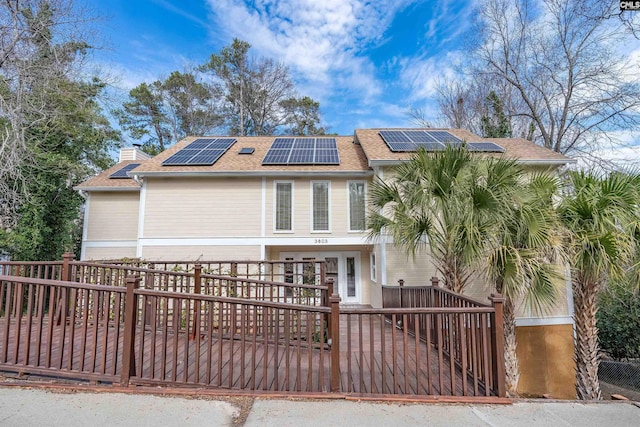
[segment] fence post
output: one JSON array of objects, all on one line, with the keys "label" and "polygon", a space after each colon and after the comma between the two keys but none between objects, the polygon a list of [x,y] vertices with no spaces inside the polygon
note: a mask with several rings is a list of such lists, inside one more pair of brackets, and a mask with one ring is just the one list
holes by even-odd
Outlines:
[{"label": "fence post", "polygon": [[139,276],[127,276],[126,281],[125,308],[124,326],[123,349],[121,376],[120,384],[123,386],[129,386],[130,377],[136,375],[135,354],[134,348],[135,342],[135,335],[137,320],[138,303],[137,296],[134,292],[139,286],[141,280]]},{"label": "fence post", "polygon": [[439,281],[438,277],[434,276],[430,279],[432,288],[430,291],[431,297],[431,306],[438,307],[440,306],[439,301]]},{"label": "fence post", "polygon": [[[58,301],[59,305],[56,311],[56,317],[55,324],[60,326],[63,316],[63,312],[68,317],[69,313],[68,288],[60,288],[60,295]],[[74,253],[66,252],[62,254],[63,262],[60,280],[69,282],[71,279],[71,267],[70,262],[74,260]]]},{"label": "fence post", "polygon": [[[232,262],[230,266],[230,276],[236,278],[238,277],[238,263],[236,262]],[[231,283],[233,283],[232,287],[233,293],[232,297],[237,297],[237,280],[236,280]]]},{"label": "fence post", "polygon": [[[144,318],[145,325],[151,325],[151,321],[155,322],[156,316],[156,297],[149,297],[145,299],[145,320]],[[154,290],[155,286],[155,272],[146,271],[144,278],[144,285],[145,289]],[[154,269],[153,263],[147,264],[148,269]]]},{"label": "fence post", "polygon": [[[331,297],[334,293],[334,278],[327,278],[325,283],[327,287],[326,307],[331,308]],[[332,339],[332,332],[333,334],[332,325],[332,319],[331,315],[326,315],[327,339]]]},{"label": "fence post", "polygon": [[338,294],[332,293],[329,300],[331,305],[331,337],[332,335],[331,344],[331,382],[330,388],[331,392],[340,392],[340,330],[339,332],[340,324],[340,314],[339,303],[341,299]]},{"label": "fence post", "polygon": [[503,309],[503,305],[505,300],[501,294],[491,294],[489,299],[492,303],[494,310],[492,317],[491,339],[492,345],[492,351],[494,355],[492,362],[493,364],[493,374],[498,397],[506,397],[505,379],[504,338]]},{"label": "fence post", "polygon": [[398,290],[399,294],[399,306],[400,308],[404,308],[403,301],[403,291],[404,281],[403,279],[399,279],[398,281],[398,285],[400,289]]},{"label": "fence post", "polygon": [[[200,300],[194,300],[193,329],[189,339],[194,340],[197,334],[199,334],[200,328]],[[202,266],[199,262],[194,265],[194,294],[201,294],[201,274]]]},{"label": "fence post", "polygon": [[70,262],[74,260],[74,254],[72,253],[67,252],[62,255],[63,261],[62,269],[61,274],[61,280],[64,281],[71,281],[71,269]]}]

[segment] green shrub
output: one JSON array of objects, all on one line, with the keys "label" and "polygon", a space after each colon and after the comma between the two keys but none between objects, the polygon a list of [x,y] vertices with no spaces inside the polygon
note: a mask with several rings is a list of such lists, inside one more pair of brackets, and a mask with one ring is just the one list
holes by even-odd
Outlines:
[{"label": "green shrub", "polygon": [[607,290],[601,293],[598,305],[597,322],[600,347],[612,357],[617,359],[640,358],[640,291],[635,283],[612,283]]}]

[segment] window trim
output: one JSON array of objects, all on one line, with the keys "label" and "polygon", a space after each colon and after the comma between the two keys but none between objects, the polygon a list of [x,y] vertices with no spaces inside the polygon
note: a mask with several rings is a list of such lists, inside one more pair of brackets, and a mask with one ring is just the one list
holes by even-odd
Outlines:
[{"label": "window trim", "polygon": [[[293,180],[274,180],[273,183],[273,233],[282,234],[289,234],[294,233],[295,227],[294,221],[295,217],[294,213],[295,187]],[[290,211],[291,221],[291,229],[287,230],[277,230],[277,190],[278,184],[290,184],[291,188],[291,207]]]},{"label": "window trim", "polygon": [[[317,233],[331,233],[331,228],[332,223],[331,218],[331,210],[332,206],[331,201],[331,180],[311,180],[310,183],[310,233],[314,234]],[[327,207],[328,211],[327,226],[328,226],[326,230],[314,230],[314,184],[327,184]]]},{"label": "window trim", "polygon": [[370,256],[370,278],[372,282],[377,283],[377,260],[376,253],[371,251]]},{"label": "window trim", "polygon": [[[347,196],[347,227],[349,233],[362,233],[366,231],[366,218],[367,196],[367,182],[362,180],[347,180],[346,186]],[[351,209],[350,186],[353,183],[359,183],[363,184],[364,198],[365,220],[365,229],[351,229]]]}]

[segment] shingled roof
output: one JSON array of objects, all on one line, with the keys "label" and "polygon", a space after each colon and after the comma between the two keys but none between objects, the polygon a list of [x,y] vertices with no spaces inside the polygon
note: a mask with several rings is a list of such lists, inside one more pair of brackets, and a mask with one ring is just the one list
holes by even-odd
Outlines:
[{"label": "shingled roof", "polygon": [[[232,173],[266,175],[272,174],[285,175],[289,173],[311,173],[318,174],[351,173],[356,174],[371,173],[366,158],[361,148],[353,143],[354,138],[350,136],[331,136],[336,139],[340,161],[340,165],[262,165],[262,161],[274,140],[274,136],[263,136],[259,137],[236,137],[236,142],[212,166],[163,166],[162,162],[195,140],[204,137],[188,137],[143,164],[132,172],[141,176],[158,175],[203,175],[226,174]],[[253,148],[256,150],[251,154],[238,154],[244,148]]]},{"label": "shingled roof", "polygon": [[[505,148],[505,153],[485,153],[481,154],[495,157],[502,156],[515,159],[522,163],[530,163],[558,165],[576,162],[561,154],[535,144],[525,139],[519,138],[483,138],[468,131],[460,129],[431,129],[427,130],[440,130],[447,131],[466,142],[493,142]],[[417,130],[415,129],[382,128],[378,129],[355,129],[355,139],[362,147],[371,167],[377,164],[391,164],[395,162],[408,159],[412,152],[392,152],[379,134],[380,130]]]},{"label": "shingled roof", "polygon": [[[354,136],[335,136],[341,164],[332,165],[263,165],[262,162],[275,137],[271,136],[251,137],[236,137],[236,142],[211,166],[162,166],[164,161],[195,140],[203,137],[187,137],[150,160],[124,161],[88,180],[75,188],[94,191],[107,190],[139,190],[140,184],[133,179],[109,179],[112,173],[131,163],[142,163],[138,167],[129,172],[129,176],[209,176],[250,175],[263,176],[268,175],[284,177],[298,175],[346,175],[359,176],[372,174],[372,166],[392,164],[409,159],[411,152],[392,152],[379,134],[380,130],[404,130],[402,129],[356,129]],[[482,138],[470,132],[460,129],[428,129],[432,130],[445,130],[467,142],[493,142],[505,148],[505,153],[479,153],[485,156],[504,156],[515,159],[523,163],[547,165],[560,165],[574,162],[574,160],[521,138]],[[253,154],[239,154],[243,148],[254,148]]]},{"label": "shingled roof", "polygon": [[73,188],[78,190],[95,191],[105,190],[114,191],[139,191],[141,185],[132,178],[127,178],[111,179],[110,176],[122,168],[130,164],[136,163],[140,164],[144,161],[139,160],[131,160],[127,161],[123,161],[104,171]]}]

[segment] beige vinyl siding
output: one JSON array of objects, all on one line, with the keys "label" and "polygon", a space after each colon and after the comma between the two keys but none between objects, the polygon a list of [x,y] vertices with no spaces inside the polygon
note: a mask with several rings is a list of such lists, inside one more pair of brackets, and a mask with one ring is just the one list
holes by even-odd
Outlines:
[{"label": "beige vinyl siding", "polygon": [[[402,251],[391,244],[387,244],[387,285],[397,285],[398,279],[404,279],[407,286],[430,285],[429,279],[433,276],[441,276],[434,267],[427,250],[420,254],[413,260]],[[516,313],[517,317],[543,317],[566,316],[570,314],[566,289],[562,283],[559,285],[556,302],[553,306],[548,308],[544,313],[537,313],[526,307],[523,301],[518,301]],[[470,279],[464,292],[468,296],[483,302],[488,302],[487,298],[494,291],[481,274]],[[525,165],[524,168],[528,175],[537,173],[558,171],[556,167]],[[395,173],[394,167],[383,167],[382,174],[385,181],[390,179]]]},{"label": "beige vinyl siding", "polygon": [[92,192],[89,197],[89,219],[85,239],[89,241],[104,240],[135,240],[137,237],[139,202],[139,191],[119,191],[117,192]]},{"label": "beige vinyl siding", "polygon": [[386,244],[387,283],[382,283],[381,275],[379,282],[384,285],[394,286],[398,284],[398,280],[403,279],[406,286],[423,286],[430,285],[430,278],[438,274],[427,251],[419,251],[414,258],[408,255],[402,250],[396,247],[392,244]]},{"label": "beige vinyl siding", "polygon": [[236,245],[234,246],[144,246],[142,249],[142,258],[147,260],[190,261],[198,260],[213,261],[217,260],[224,261],[260,260],[260,246],[242,246]]},{"label": "beige vinyl siding", "polygon": [[[440,285],[443,286],[442,277],[437,271],[434,265],[428,249],[418,253],[414,260],[392,244],[386,244],[387,270],[387,286],[397,285],[399,279],[403,279],[406,286],[429,286],[431,277],[436,276],[440,278]],[[566,290],[563,283],[559,283],[556,303],[543,313],[536,313],[525,306],[524,301],[519,301],[517,304],[516,317],[539,317],[568,316],[569,312]],[[470,280],[464,290],[464,294],[479,301],[488,303],[488,297],[495,292],[482,275],[475,275]]]},{"label": "beige vinyl siding", "polygon": [[[364,179],[356,179],[319,177],[310,179],[298,178],[266,179],[266,200],[265,231],[267,236],[278,236],[297,237],[301,236],[322,237],[352,237],[365,236],[366,232],[349,232],[348,203],[347,181],[368,181]],[[274,216],[275,182],[285,182],[287,181],[293,182],[293,232],[287,232],[275,231]],[[330,181],[330,196],[329,205],[330,209],[329,226],[330,231],[313,231],[312,214],[311,181],[316,182]]]},{"label": "beige vinyl siding", "polygon": [[154,179],[147,179],[144,226],[144,237],[149,238],[180,237],[184,238],[193,237],[203,238],[210,237],[260,237],[261,219],[261,178],[188,178]]},{"label": "beige vinyl siding", "polygon": [[85,255],[84,260],[102,260],[111,259],[132,258],[136,257],[136,247],[114,247],[102,248],[92,247],[85,249]]}]

